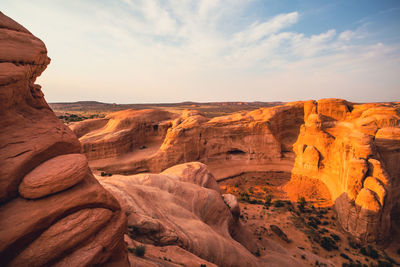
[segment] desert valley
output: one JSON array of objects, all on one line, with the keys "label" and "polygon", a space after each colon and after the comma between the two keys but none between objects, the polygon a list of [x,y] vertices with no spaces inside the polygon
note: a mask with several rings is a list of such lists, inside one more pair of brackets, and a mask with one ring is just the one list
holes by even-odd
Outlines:
[{"label": "desert valley", "polygon": [[398,99],[391,102],[360,103],[337,98],[288,102],[185,102],[173,104],[109,104],[92,101],[61,103],[47,103],[41,88],[35,81],[50,64],[45,44],[17,22],[0,12],[0,266],[281,266],[400,266],[400,103]]}]

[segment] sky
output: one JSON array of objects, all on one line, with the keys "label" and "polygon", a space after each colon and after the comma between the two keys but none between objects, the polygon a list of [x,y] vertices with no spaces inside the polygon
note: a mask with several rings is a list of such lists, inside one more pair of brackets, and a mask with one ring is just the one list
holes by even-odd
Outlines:
[{"label": "sky", "polygon": [[24,26],[45,43],[52,62],[38,80],[48,102],[97,101],[112,103],[165,103],[188,101],[204,102],[225,101],[291,101],[334,97],[359,102],[400,101],[400,1],[379,0],[303,0],[148,0],[0,0],[0,10]]}]

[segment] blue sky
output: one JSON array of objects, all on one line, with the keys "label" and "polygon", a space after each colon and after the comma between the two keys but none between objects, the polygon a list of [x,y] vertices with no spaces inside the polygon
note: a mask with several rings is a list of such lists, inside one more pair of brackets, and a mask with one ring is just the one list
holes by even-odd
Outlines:
[{"label": "blue sky", "polygon": [[41,85],[48,102],[91,100],[120,103],[135,103],[197,101],[289,101],[335,97],[361,102],[380,101],[400,101],[400,1],[334,1],[314,0],[300,1],[278,0],[274,1],[240,0],[223,1],[219,0],[108,0],[65,1],[57,0],[1,0],[0,10],[23,25],[45,42],[52,61],[48,68],[37,81]]}]

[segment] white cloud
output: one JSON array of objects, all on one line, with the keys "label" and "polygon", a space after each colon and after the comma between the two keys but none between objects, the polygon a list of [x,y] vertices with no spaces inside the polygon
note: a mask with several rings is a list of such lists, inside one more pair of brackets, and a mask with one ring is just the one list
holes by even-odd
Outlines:
[{"label": "white cloud", "polygon": [[299,17],[297,12],[291,12],[293,13],[282,14],[278,15],[271,19],[262,23],[256,22],[249,26],[245,31],[239,32],[234,35],[234,41],[240,43],[250,43],[258,41],[263,38],[273,33],[275,33],[297,22]]},{"label": "white cloud", "polygon": [[[40,81],[50,101],[75,100],[84,93],[81,99],[93,99],[111,102],[158,102],[188,100],[290,100],[331,96],[346,97],[350,92],[336,88],[349,87],[368,90],[379,85],[378,76],[385,81],[388,88],[395,88],[399,81],[396,74],[400,71],[399,57],[400,49],[398,45],[390,45],[371,40],[364,44],[358,42],[367,38],[364,25],[358,29],[350,29],[339,32],[331,29],[311,35],[291,30],[290,26],[300,23],[299,17],[303,15],[296,11],[264,18],[242,19],[242,13],[252,1],[248,0],[205,0],[199,1],[123,0],[101,7],[97,1],[72,1],[72,6],[66,2],[55,4],[32,3],[27,0],[21,0],[18,5],[6,0],[8,4],[5,13],[14,18],[40,37],[47,44],[52,63]],[[327,91],[321,92],[321,87]]]}]

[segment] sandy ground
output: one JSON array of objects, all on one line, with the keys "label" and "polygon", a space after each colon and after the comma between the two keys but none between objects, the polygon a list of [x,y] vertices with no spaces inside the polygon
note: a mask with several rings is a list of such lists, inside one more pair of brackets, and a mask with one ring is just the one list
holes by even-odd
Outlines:
[{"label": "sandy ground", "polygon": [[[258,246],[261,257],[267,254],[266,249],[275,250],[286,249],[295,257],[301,259],[305,266],[391,266],[382,264],[391,262],[395,266],[400,266],[400,256],[396,253],[400,246],[400,240],[393,240],[390,245],[382,246],[371,245],[378,254],[378,259],[361,254],[362,247],[368,251],[368,244],[359,244],[354,240],[338,225],[335,212],[331,207],[317,207],[313,208],[311,204],[307,203],[304,212],[300,212],[297,203],[291,203],[282,188],[285,183],[290,179],[290,173],[279,172],[255,173],[244,174],[218,182],[223,193],[230,193],[236,195],[240,202],[241,211],[240,220],[253,234]],[[290,242],[286,242],[270,229],[270,225],[277,225],[287,236]],[[330,239],[337,248],[333,248],[329,251],[320,245],[321,241],[325,237],[325,241]],[[267,194],[272,196],[271,206],[267,208],[264,204],[252,204],[255,200],[264,201]],[[282,248],[271,245],[270,240],[276,241]],[[354,242],[351,247],[349,240]]]}]

